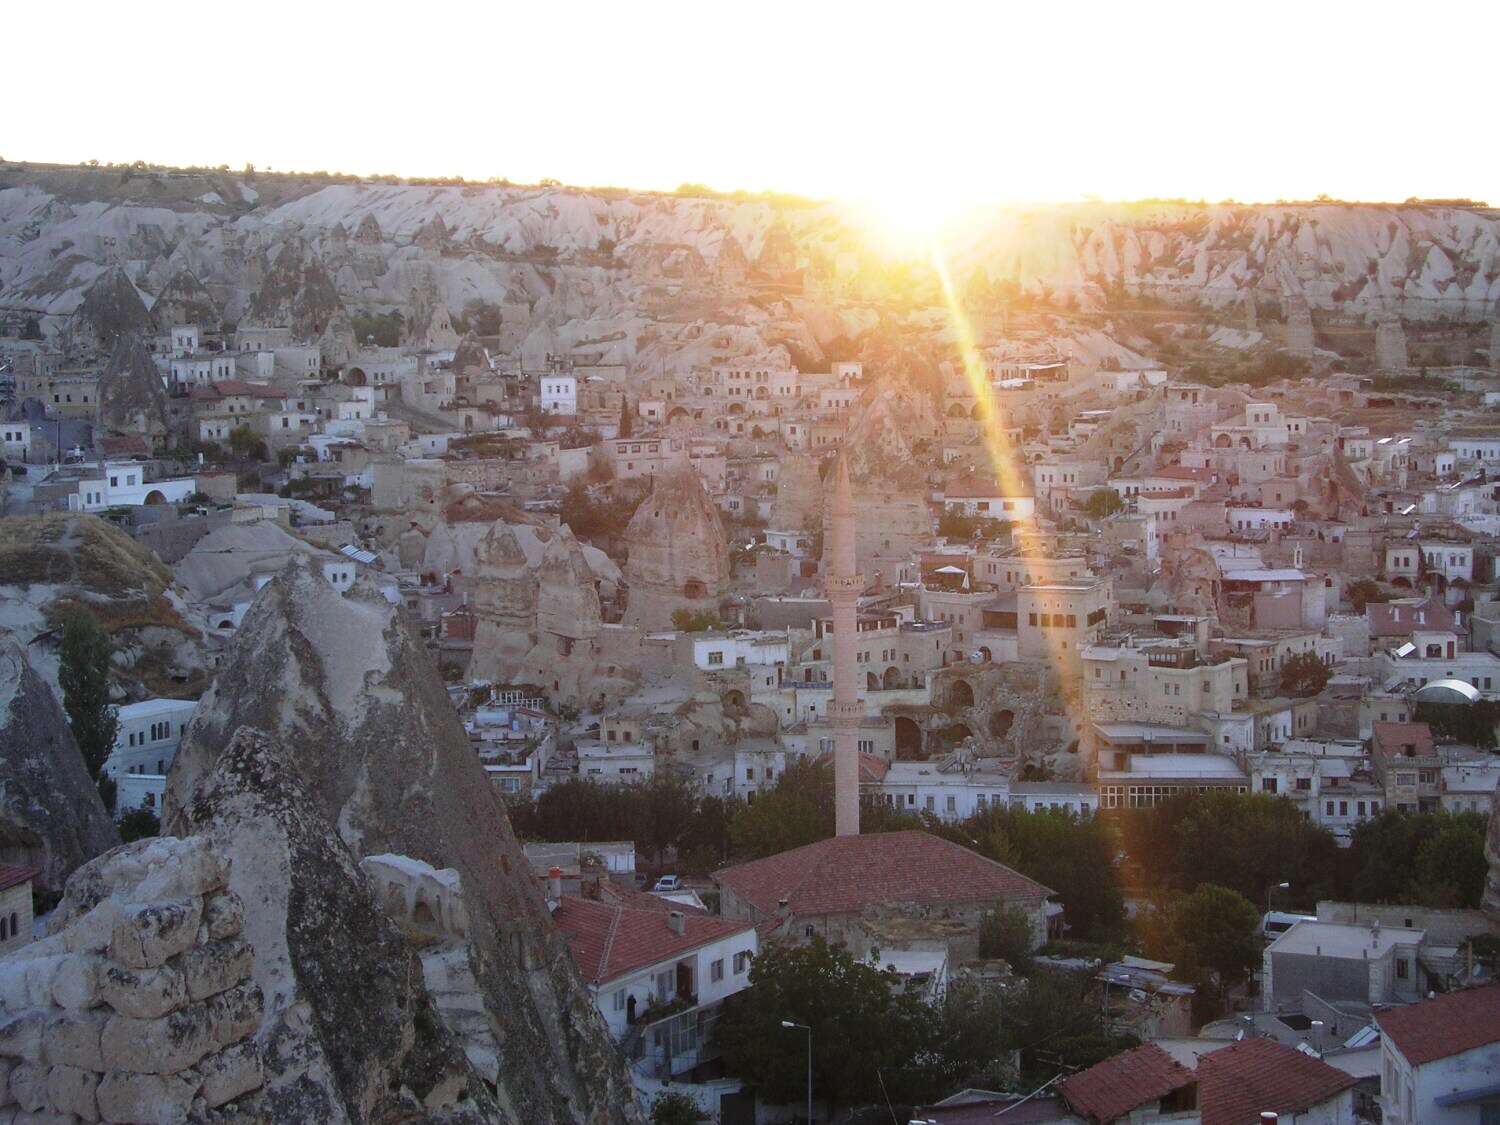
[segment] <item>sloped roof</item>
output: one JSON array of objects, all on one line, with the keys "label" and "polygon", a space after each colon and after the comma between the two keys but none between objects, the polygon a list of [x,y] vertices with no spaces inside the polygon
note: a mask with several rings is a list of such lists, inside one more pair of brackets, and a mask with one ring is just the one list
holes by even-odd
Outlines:
[{"label": "sloped roof", "polygon": [[1468,627],[1455,619],[1454,613],[1439,602],[1430,599],[1419,604],[1367,603],[1366,612],[1372,637],[1408,636],[1414,629],[1453,632],[1459,636],[1468,635]]},{"label": "sloped roof", "polygon": [[0,890],[7,890],[31,881],[37,876],[38,872],[32,868],[16,866],[0,866]]},{"label": "sloped roof", "polygon": [[1417,1066],[1500,1041],[1500,983],[1458,991],[1433,999],[1378,1013],[1374,1019],[1380,1030],[1412,1065]]},{"label": "sloped roof", "polygon": [[1202,1125],[1259,1125],[1260,1113],[1268,1111],[1284,1115],[1301,1113],[1355,1085],[1358,1078],[1309,1055],[1268,1038],[1250,1038],[1201,1056],[1197,1068]]},{"label": "sloped roof", "polygon": [[1435,741],[1430,726],[1424,722],[1393,722],[1377,721],[1372,724],[1372,747],[1375,753],[1387,758],[1402,756],[1401,746],[1408,744],[1415,745],[1414,756],[1419,757],[1431,756],[1434,752]]},{"label": "sloped roof", "polygon": [[717,872],[716,880],[769,916],[785,897],[792,915],[801,916],[862,912],[867,905],[902,903],[936,906],[957,902],[965,903],[1045,897],[1054,891],[967,848],[922,831],[910,831],[836,837]]},{"label": "sloped roof", "polygon": [[1067,1103],[1080,1115],[1098,1122],[1109,1122],[1127,1115],[1131,1110],[1164,1097],[1178,1089],[1197,1082],[1196,1076],[1159,1047],[1148,1043],[1105,1060],[1064,1080],[1058,1087]]},{"label": "sloped roof", "polygon": [[749,923],[726,920],[684,910],[682,934],[673,931],[664,912],[596,902],[565,895],[553,915],[554,923],[566,939],[582,977],[591,984],[600,984],[679,956],[700,947],[754,929]]}]

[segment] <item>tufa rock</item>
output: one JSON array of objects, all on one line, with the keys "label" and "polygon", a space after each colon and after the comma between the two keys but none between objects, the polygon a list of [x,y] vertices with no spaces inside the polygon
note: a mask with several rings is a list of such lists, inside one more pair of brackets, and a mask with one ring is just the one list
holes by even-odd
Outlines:
[{"label": "tufa rock", "polygon": [[22,648],[9,637],[0,639],[0,863],[37,868],[39,889],[60,892],[68,876],[80,865],[118,844],[118,835],[84,763],[65,716],[49,686],[33,671]]},{"label": "tufa rock", "polygon": [[[458,872],[470,935],[467,958],[497,1047],[497,1071],[485,1075],[516,1120],[621,1122],[637,1120],[628,1074],[548,914],[504,811],[473,750],[428,653],[401,612],[364,581],[340,595],[304,560],[295,560],[260,592],[226,652],[221,672],[188,728],[169,780],[164,820],[168,831],[211,831],[237,859],[230,887],[248,904],[244,936],[256,950],[256,979],[277,1011],[287,982],[260,969],[268,943],[284,940],[298,980],[321,982],[327,994],[310,997],[310,1017],[324,1039],[360,1061],[370,1052],[367,990],[418,985],[396,944],[386,965],[353,972],[344,946],[364,931],[384,932],[364,917],[368,905],[326,901],[341,885],[319,886],[316,864],[266,851],[248,865],[241,857],[255,844],[212,830],[219,823],[245,820],[249,808],[336,824],[341,848],[322,842],[323,866],[344,867],[344,846],[357,857],[394,853]],[[265,731],[284,752],[240,750],[238,763],[220,760],[241,726]],[[267,896],[287,898],[288,919],[267,934]],[[292,890],[282,891],[276,873],[291,864]],[[449,1064],[433,1057],[431,1089]],[[301,967],[316,954],[317,971]]]},{"label": "tufa rock", "polygon": [[159,446],[167,436],[171,423],[167,395],[149,349],[141,335],[131,335],[122,338],[116,343],[100,376],[97,397],[96,425],[103,432],[117,434],[140,434],[152,448]]},{"label": "tufa rock", "polygon": [[628,554],[623,574],[629,591],[625,621],[649,629],[670,628],[675,610],[713,611],[727,589],[730,575],[728,546],[720,515],[696,471],[686,468],[658,475],[651,493],[640,503],[622,537]]}]

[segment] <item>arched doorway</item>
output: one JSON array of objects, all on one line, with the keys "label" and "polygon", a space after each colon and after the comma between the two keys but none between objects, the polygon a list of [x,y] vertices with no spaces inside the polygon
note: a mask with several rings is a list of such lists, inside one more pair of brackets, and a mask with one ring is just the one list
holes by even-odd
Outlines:
[{"label": "arched doorway", "polygon": [[960,708],[970,708],[974,706],[974,693],[971,685],[965,680],[959,679],[954,681],[949,693],[949,701],[952,706]]},{"label": "arched doorway", "polygon": [[929,733],[929,749],[934,753],[945,753],[961,744],[964,740],[972,736],[972,730],[965,723],[954,723]]},{"label": "arched doorway", "polygon": [[667,413],[666,420],[669,425],[679,421],[689,421],[691,416],[687,409],[679,406],[674,408]]},{"label": "arched doorway", "polygon": [[731,689],[725,693],[722,699],[722,705],[726,711],[743,711],[746,706],[746,700],[744,695],[739,689]]},{"label": "arched doorway", "polygon": [[949,408],[946,415],[951,419],[963,419],[967,416],[965,410],[961,403],[955,402]]},{"label": "arched doorway", "polygon": [[978,650],[981,657],[982,661],[987,663],[993,660],[992,651],[986,646],[981,646]]},{"label": "arched doorway", "polygon": [[879,677],[873,672],[867,672],[867,679],[866,688],[870,691],[876,691],[881,690],[882,685]]},{"label": "arched doorway", "polygon": [[1015,717],[1014,712],[1008,709],[1002,709],[992,714],[989,721],[990,734],[996,738],[1003,738],[1007,737],[1012,727]]},{"label": "arched doorway", "polygon": [[1233,443],[1232,438],[1226,433],[1221,433],[1215,438],[1214,443],[1215,447],[1220,448],[1230,448]]},{"label": "arched doorway", "polygon": [[145,505],[154,506],[162,505],[166,503],[166,498],[160,490],[152,489],[146,496],[144,501]]},{"label": "arched doorway", "polygon": [[896,755],[898,759],[911,760],[920,758],[922,751],[922,733],[919,724],[914,720],[905,716],[897,716],[894,721],[894,736]]},{"label": "arched doorway", "polygon": [[970,413],[971,420],[979,421],[983,419],[983,402],[976,402]]},{"label": "arched doorway", "polygon": [[343,380],[346,385],[357,387],[363,387],[367,385],[367,377],[365,372],[360,368],[351,366],[345,374]]},{"label": "arched doorway", "polygon": [[889,690],[901,687],[901,675],[899,669],[894,666],[886,668],[883,678],[883,687]]}]

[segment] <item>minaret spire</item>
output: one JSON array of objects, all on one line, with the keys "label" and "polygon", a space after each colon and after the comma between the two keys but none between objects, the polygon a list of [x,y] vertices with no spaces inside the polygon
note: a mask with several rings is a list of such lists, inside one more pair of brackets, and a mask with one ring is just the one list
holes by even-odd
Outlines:
[{"label": "minaret spire", "polygon": [[858,728],[864,709],[858,698],[856,656],[857,634],[857,602],[864,584],[856,569],[854,510],[846,453],[841,451],[836,464],[828,574],[826,580],[826,592],[832,607],[834,656],[833,693],[830,714],[834,737],[834,775],[836,836],[859,835],[859,805]]}]

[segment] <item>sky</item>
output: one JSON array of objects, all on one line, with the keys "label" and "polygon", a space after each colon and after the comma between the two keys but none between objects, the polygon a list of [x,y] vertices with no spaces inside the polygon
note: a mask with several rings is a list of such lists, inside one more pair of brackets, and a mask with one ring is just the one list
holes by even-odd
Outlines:
[{"label": "sky", "polygon": [[682,182],[850,199],[913,225],[985,202],[1169,197],[1250,202],[1317,197],[1377,200],[1460,196],[1500,202],[1500,147],[1494,143],[1488,41],[1494,3],[1301,1],[1297,3],[950,3],[946,2],[566,3],[322,3],[85,3],[82,7],[19,3],[6,12],[6,40],[36,48],[7,51],[0,155],[9,160],[165,163],[488,178],[672,190]]}]

